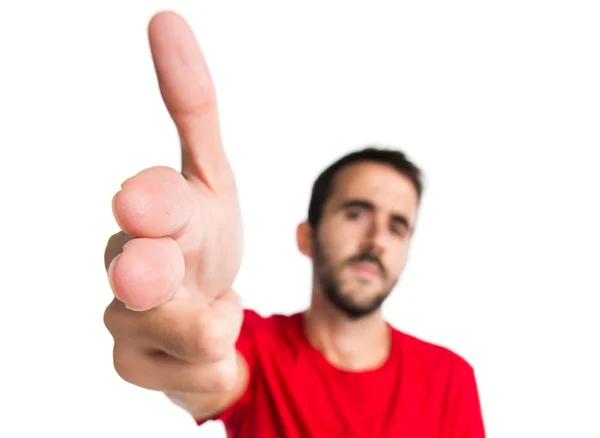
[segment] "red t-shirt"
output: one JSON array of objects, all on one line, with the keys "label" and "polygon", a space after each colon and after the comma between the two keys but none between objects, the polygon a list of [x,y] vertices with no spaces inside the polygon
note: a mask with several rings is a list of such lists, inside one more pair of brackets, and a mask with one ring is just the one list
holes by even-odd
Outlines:
[{"label": "red t-shirt", "polygon": [[485,434],[476,382],[473,369],[463,358],[448,349],[417,339],[390,326],[393,332],[391,353],[387,361],[378,369],[362,372],[353,372],[341,370],[330,364],[320,352],[310,344],[304,334],[302,314],[262,316],[252,310],[245,310],[244,323],[236,346],[246,359],[250,372],[250,381],[246,391],[236,403],[212,419],[222,420],[229,438],[316,438],[373,438],[484,438]]}]

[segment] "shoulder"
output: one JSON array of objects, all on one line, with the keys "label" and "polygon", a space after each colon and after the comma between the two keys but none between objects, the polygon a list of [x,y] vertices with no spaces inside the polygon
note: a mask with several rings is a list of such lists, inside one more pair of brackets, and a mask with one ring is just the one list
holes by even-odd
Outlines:
[{"label": "shoulder", "polygon": [[468,359],[454,350],[446,346],[420,338],[402,331],[395,330],[399,355],[404,376],[413,386],[421,391],[431,400],[437,400],[442,405],[450,404],[463,411],[474,412],[478,416],[479,403],[476,373],[474,367]]},{"label": "shoulder", "polygon": [[450,347],[424,339],[393,327],[392,329],[400,347],[399,350],[405,361],[414,365],[430,375],[443,374],[452,374],[456,376],[468,376],[474,373],[474,367],[468,359]]},{"label": "shoulder", "polygon": [[412,390],[411,394],[415,400],[419,399],[428,406],[436,407],[440,423],[445,432],[444,436],[485,437],[477,380],[473,364],[462,355],[447,346],[426,340],[399,330],[393,330],[396,336],[398,348],[406,378]]}]

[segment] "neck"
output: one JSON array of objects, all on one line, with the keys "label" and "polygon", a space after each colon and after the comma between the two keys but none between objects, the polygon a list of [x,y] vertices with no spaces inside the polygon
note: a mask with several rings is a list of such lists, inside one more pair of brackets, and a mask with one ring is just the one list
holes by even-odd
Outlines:
[{"label": "neck", "polygon": [[350,371],[363,371],[377,368],[387,360],[391,346],[391,331],[389,325],[384,321],[380,310],[356,320],[350,318],[329,303],[318,302],[312,301],[310,308],[303,314],[305,333],[310,343],[323,354],[330,363],[339,368]]}]

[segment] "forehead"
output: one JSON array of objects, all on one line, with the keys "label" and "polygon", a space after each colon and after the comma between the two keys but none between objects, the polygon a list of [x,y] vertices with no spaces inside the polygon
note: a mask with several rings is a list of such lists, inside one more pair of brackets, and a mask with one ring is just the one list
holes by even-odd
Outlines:
[{"label": "forehead", "polygon": [[414,185],[408,178],[392,167],[386,164],[369,162],[359,162],[346,166],[338,172],[334,180],[328,203],[330,206],[349,199],[360,199],[372,202],[376,208],[396,213],[401,213],[412,219],[416,216],[418,205],[418,196]]}]

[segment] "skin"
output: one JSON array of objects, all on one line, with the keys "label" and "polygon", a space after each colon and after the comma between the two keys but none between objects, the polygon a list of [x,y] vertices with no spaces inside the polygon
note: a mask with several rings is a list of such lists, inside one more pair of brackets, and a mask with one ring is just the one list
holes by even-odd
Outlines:
[{"label": "skin", "polygon": [[346,167],[337,174],[332,192],[325,204],[322,217],[316,231],[306,222],[299,225],[297,236],[300,251],[313,260],[313,284],[311,304],[304,316],[306,330],[310,341],[321,350],[330,362],[343,369],[354,370],[371,369],[384,361],[389,351],[390,331],[382,316],[381,306],[397,283],[407,263],[409,247],[418,211],[418,196],[410,180],[388,165],[369,162],[362,162]]},{"label": "skin", "polygon": [[113,215],[121,230],[109,239],[105,252],[108,280],[115,297],[104,313],[104,322],[114,341],[113,355],[115,370],[124,380],[141,387],[163,392],[197,418],[213,413],[237,397],[247,382],[247,370],[234,346],[241,326],[243,313],[238,297],[231,287],[240,265],[242,254],[242,226],[235,180],[222,146],[214,86],[202,53],[188,24],[176,13],[168,11],[154,15],[148,26],[149,41],[161,95],[180,136],[182,163],[180,171],[166,167],[147,168],[127,179],[112,200]]},{"label": "skin", "polygon": [[[115,297],[105,310],[104,322],[114,341],[113,355],[115,370],[126,381],[141,387],[164,392],[173,402],[187,410],[197,419],[211,416],[235,401],[245,389],[249,378],[247,365],[234,346],[242,325],[243,309],[232,285],[241,264],[243,232],[235,179],[221,142],[215,89],[202,53],[190,28],[181,16],[167,10],[155,15],[149,23],[148,36],[161,95],[180,136],[182,161],[180,171],[160,166],[145,169],[127,179],[112,199],[113,214],[120,231],[110,237],[104,251],[108,280]],[[396,234],[393,215],[402,215],[411,229],[416,215],[416,196],[405,179],[391,168],[365,163],[346,168],[336,179],[335,189],[326,204],[318,230],[312,230],[305,222],[298,227],[298,243],[302,252],[313,259],[315,272],[311,306],[305,314],[307,337],[333,362],[344,368],[357,369],[373,366],[384,358],[389,347],[389,333],[377,304],[391,291],[405,264],[410,234]],[[382,270],[380,275],[369,275],[353,270],[348,261],[365,252],[374,257]],[[372,208],[340,207],[341,203],[352,198],[371,202]]]}]

